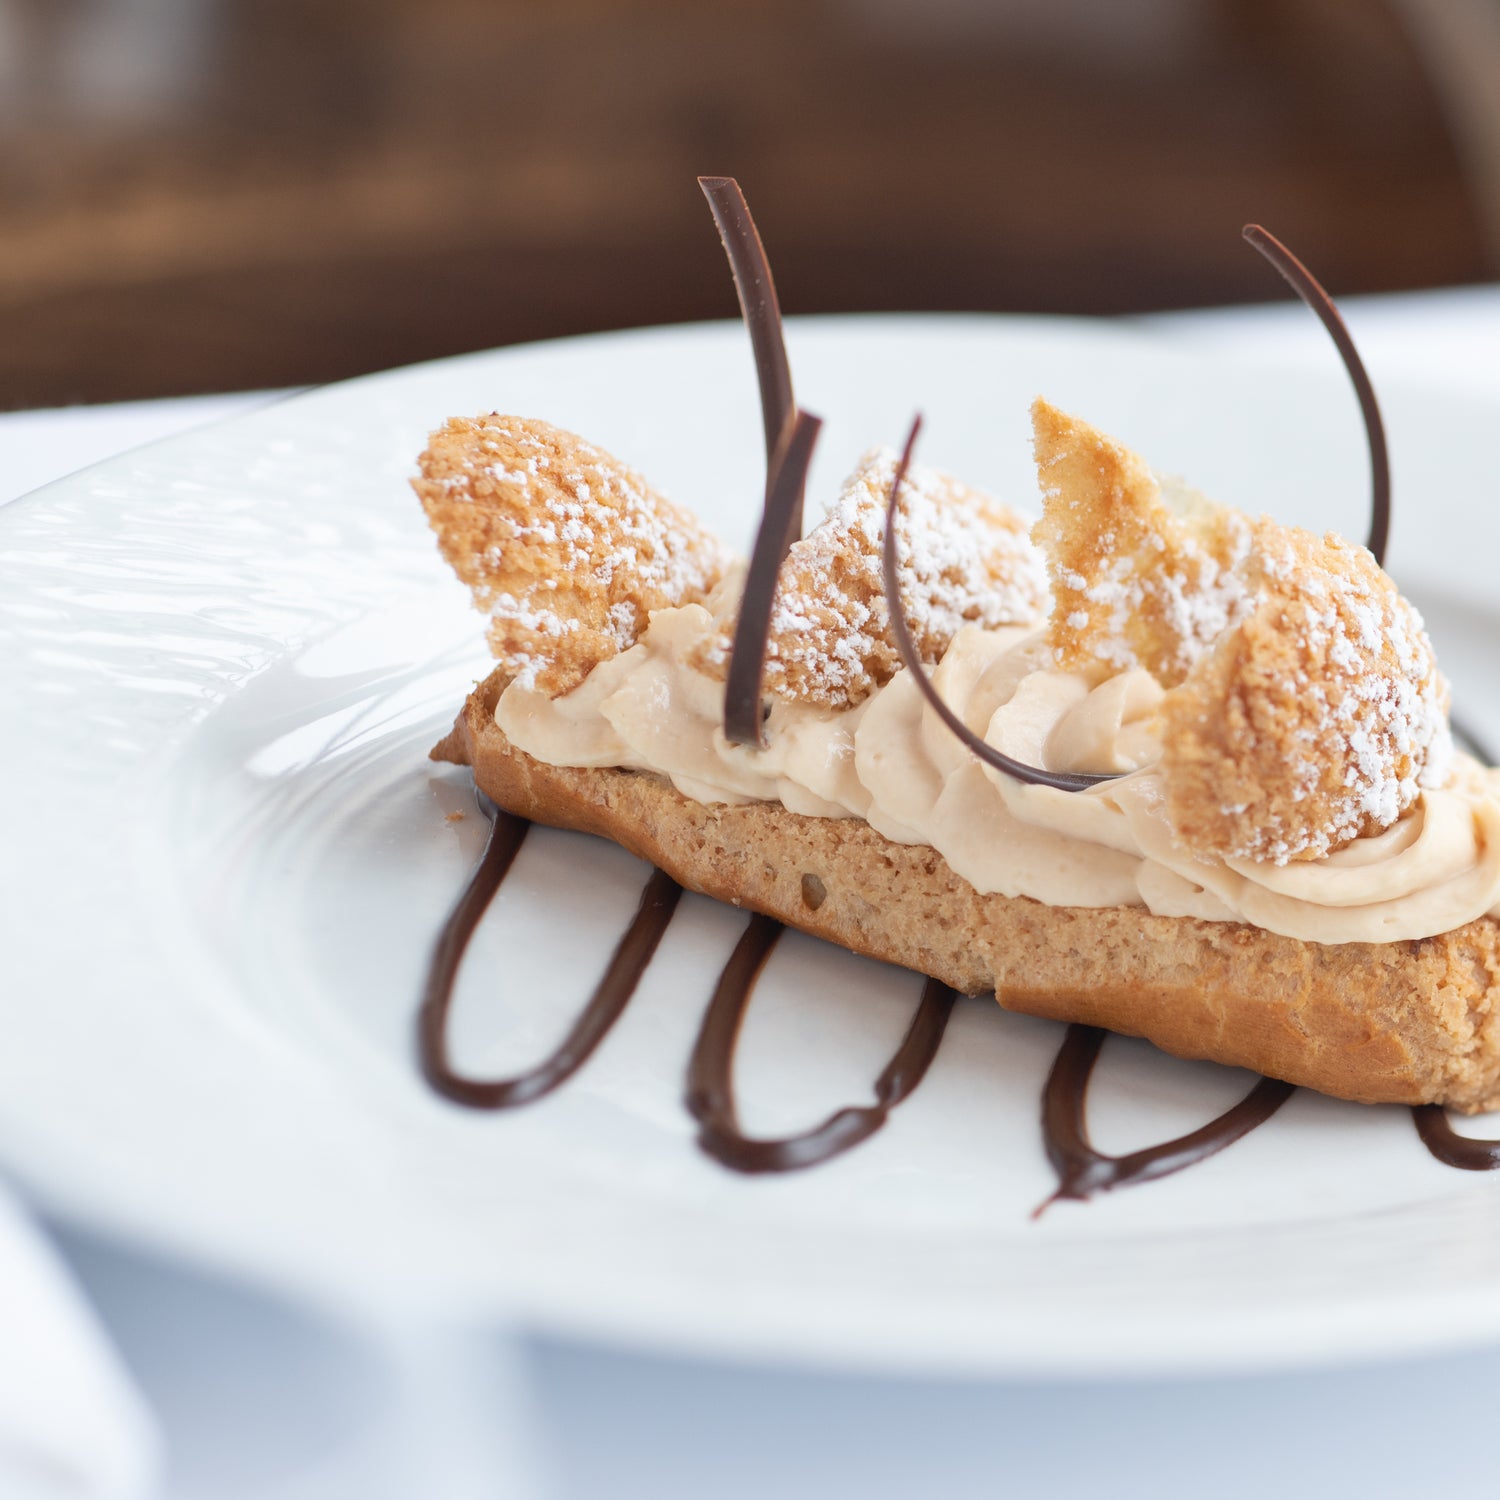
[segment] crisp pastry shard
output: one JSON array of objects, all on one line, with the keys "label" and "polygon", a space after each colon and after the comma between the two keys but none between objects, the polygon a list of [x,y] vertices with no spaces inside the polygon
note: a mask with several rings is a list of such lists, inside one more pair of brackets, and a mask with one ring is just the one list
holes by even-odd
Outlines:
[{"label": "crisp pastry shard", "polygon": [[1160,481],[1137,455],[1087,424],[1039,399],[1032,407],[1035,453],[1044,511],[1032,537],[1046,552],[1052,585],[1051,635],[1060,665],[1106,675],[1140,666],[1167,688],[1176,685],[1225,630],[1246,612],[1249,589],[1243,570],[1252,540],[1247,519],[1179,488],[1179,508],[1169,506]]},{"label": "crisp pastry shard", "polygon": [[593,668],[634,643],[653,609],[704,599],[721,577],[728,559],[723,545],[693,518],[656,493],[639,474],[584,439],[544,422],[494,413],[474,419],[452,419],[432,436],[413,483],[445,557],[488,617],[491,651],[516,679],[556,695],[579,685]]}]

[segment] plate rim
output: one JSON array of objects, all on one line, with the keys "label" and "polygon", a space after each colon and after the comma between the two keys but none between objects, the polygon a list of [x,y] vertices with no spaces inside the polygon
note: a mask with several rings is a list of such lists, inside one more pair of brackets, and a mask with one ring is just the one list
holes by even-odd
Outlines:
[{"label": "plate rim", "polygon": [[[1039,1338],[969,1360],[960,1349],[915,1360],[916,1367],[930,1373],[1024,1374],[1066,1378],[1096,1374],[1218,1373],[1331,1363],[1378,1354],[1399,1355],[1491,1343],[1500,1335],[1500,1280],[1495,1281],[1493,1305],[1450,1308],[1447,1296],[1427,1297],[1422,1317],[1403,1323],[1399,1333],[1387,1327],[1371,1347],[1330,1349],[1321,1337],[1246,1357],[1250,1334],[1237,1353],[1218,1356],[1197,1337],[1165,1341],[1157,1329],[1154,1358],[1114,1362],[1075,1349],[1048,1362],[1048,1344]],[[268,413],[336,391],[367,389],[417,374],[469,364],[484,366],[499,356],[522,359],[539,351],[622,344],[644,337],[721,336],[740,325],[727,319],[706,323],[614,331],[471,353],[371,373],[333,386],[291,393],[246,412],[232,414],[138,446],[55,479],[0,508],[0,541],[39,507],[122,465],[179,445],[184,437],[242,427]],[[179,1223],[173,1240],[152,1237],[121,1203],[109,1203],[81,1169],[71,1182],[60,1182],[14,1145],[14,1134],[0,1144],[0,1154],[47,1212],[170,1258],[191,1241]],[[1101,332],[1123,348],[1138,345],[1155,348],[1174,361],[1202,364],[1216,358],[1199,350],[1185,351],[1148,330],[1081,318],[951,314],[828,315],[789,321],[794,336],[803,329],[883,328],[894,323],[918,332],[925,326],[1071,331],[1089,338]],[[652,1345],[649,1328],[636,1327],[627,1316],[616,1329],[595,1310],[582,1320],[568,1319],[565,1309],[527,1306],[522,1299],[488,1309],[493,1314],[521,1316],[568,1335],[697,1354],[723,1352],[734,1358],[849,1368],[840,1356],[756,1341],[749,1329],[738,1347],[705,1349],[687,1334]],[[258,1262],[235,1263],[206,1243],[185,1251],[196,1262],[261,1281],[297,1298],[309,1285]],[[878,1347],[862,1352],[857,1365],[913,1371],[911,1354],[884,1359]],[[1126,1319],[1116,1335],[1122,1340],[1138,1339],[1143,1331]],[[337,1286],[319,1288],[319,1301],[340,1302]],[[345,1309],[355,1316],[358,1298]]]}]

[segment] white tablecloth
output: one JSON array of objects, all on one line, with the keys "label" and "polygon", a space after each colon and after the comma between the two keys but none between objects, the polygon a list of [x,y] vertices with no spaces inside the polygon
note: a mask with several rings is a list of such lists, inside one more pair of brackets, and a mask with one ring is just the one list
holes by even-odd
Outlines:
[{"label": "white tablecloth", "polygon": [[[350,1330],[228,1282],[54,1225],[55,1238],[158,1415],[169,1459],[161,1500],[397,1500],[466,1500],[472,1496],[761,1500],[765,1497],[1076,1496],[1231,1497],[1490,1493],[1497,1484],[1486,1438],[1500,1404],[1500,1351],[1312,1374],[1244,1379],[1071,1385],[852,1378],[726,1367],[470,1330]],[[1377,383],[1396,376],[1500,393],[1500,288],[1355,301],[1345,309]],[[0,417],[0,501],[111,452],[252,406],[265,396],[234,396]],[[1278,306],[1142,320],[1170,338],[1325,365],[1333,359],[1324,334],[1299,306]]]}]

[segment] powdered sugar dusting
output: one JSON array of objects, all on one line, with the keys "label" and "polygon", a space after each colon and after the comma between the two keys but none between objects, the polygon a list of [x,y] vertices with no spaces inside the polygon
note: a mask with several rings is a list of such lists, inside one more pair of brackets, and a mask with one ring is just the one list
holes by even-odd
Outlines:
[{"label": "powdered sugar dusting", "polygon": [[[782,570],[772,614],[765,673],[766,689],[786,698],[837,707],[857,703],[890,678],[900,665],[885,603],[881,564],[887,500],[897,467],[896,454],[884,447],[867,453],[828,510],[825,520],[792,548]],[[1037,621],[1046,609],[1047,589],[1043,559],[1027,538],[1027,519],[941,472],[913,466],[903,482],[896,543],[899,586],[913,637],[924,659],[936,660],[963,624],[993,626]],[[728,634],[705,654],[705,664],[720,669],[727,658]]]}]

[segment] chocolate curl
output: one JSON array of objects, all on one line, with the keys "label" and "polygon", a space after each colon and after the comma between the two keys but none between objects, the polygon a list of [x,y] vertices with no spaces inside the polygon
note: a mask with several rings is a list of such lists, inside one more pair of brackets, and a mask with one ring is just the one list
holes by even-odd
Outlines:
[{"label": "chocolate curl", "polygon": [[884,592],[893,636],[901,659],[925,699],[947,728],[976,756],[987,765],[1025,783],[1047,786],[1066,791],[1079,791],[1117,778],[1121,773],[1064,773],[1028,766],[995,749],[971,731],[949,707],[930,683],[906,621],[897,578],[896,527],[901,487],[907,474],[923,418],[915,416],[892,484],[887,505],[882,561]]},{"label": "chocolate curl", "polygon": [[763,747],[762,685],[776,588],[781,565],[799,533],[805,484],[822,419],[798,409],[772,457],[765,506],[749,565],[732,644],[725,694],[724,733],[729,742]]},{"label": "chocolate curl", "polygon": [[796,410],[779,306],[769,262],[742,191],[733,177],[699,177],[698,181],[713,214],[730,266],[744,322],[749,333],[757,370],[767,458],[765,502],[732,645],[725,700],[724,734],[731,743],[763,745],[761,695],[775,586],[782,561],[802,531],[805,479],[820,421]]},{"label": "chocolate curl", "polygon": [[1366,545],[1379,565],[1383,566],[1390,524],[1391,486],[1389,461],[1384,427],[1374,389],[1346,325],[1331,297],[1306,267],[1285,245],[1258,224],[1246,225],[1241,234],[1278,271],[1306,305],[1319,317],[1338,349],[1357,396],[1366,431],[1370,455],[1372,493],[1370,526]]},{"label": "chocolate curl", "polygon": [[[771,464],[784,433],[793,418],[795,406],[789,363],[784,343],[781,314],[768,259],[740,187],[733,177],[699,177],[698,181],[713,213],[730,265],[744,321],[750,336],[757,370],[765,435],[768,491],[771,480]],[[796,530],[801,533],[801,515],[799,510]]]}]

